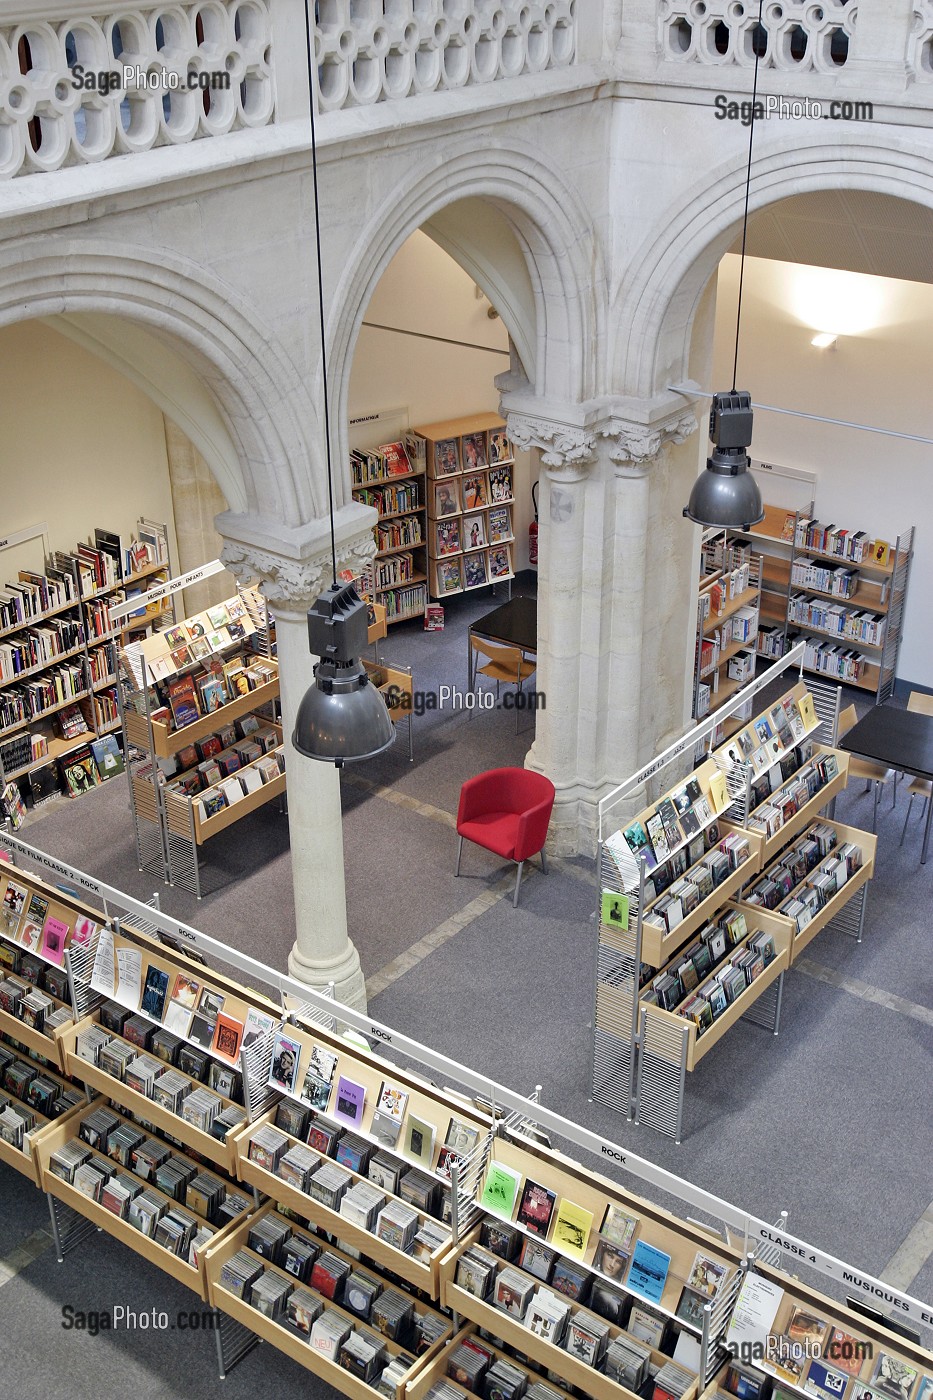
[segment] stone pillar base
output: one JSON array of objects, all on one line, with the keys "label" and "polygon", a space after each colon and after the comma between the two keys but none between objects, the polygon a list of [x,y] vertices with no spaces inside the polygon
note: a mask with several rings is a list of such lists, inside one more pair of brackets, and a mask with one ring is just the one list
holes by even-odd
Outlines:
[{"label": "stone pillar base", "polygon": [[288,971],[290,976],[308,985],[318,991],[326,991],[329,984],[333,982],[335,1000],[356,1010],[365,1012],[367,1008],[365,981],[356,947],[351,942],[344,952],[328,959],[314,959],[304,956],[296,941],[288,957]]}]

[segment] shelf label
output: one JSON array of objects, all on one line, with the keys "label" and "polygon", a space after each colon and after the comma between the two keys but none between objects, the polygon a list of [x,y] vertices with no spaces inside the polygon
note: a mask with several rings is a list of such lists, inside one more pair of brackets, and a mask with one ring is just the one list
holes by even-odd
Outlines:
[{"label": "shelf label", "polygon": [[219,560],[214,560],[172,580],[153,588],[122,603],[110,607],[109,613],[112,620],[117,620],[131,613],[138,613],[152,604],[183,589],[224,570],[226,566]]},{"label": "shelf label", "polygon": [[50,872],[66,879],[83,890],[102,898],[104,887],[100,881],[21,842],[6,833],[1,833],[0,843],[11,856],[19,855]]},{"label": "shelf label", "polygon": [[888,1310],[891,1316],[909,1318],[926,1326],[933,1326],[933,1305],[925,1304],[874,1278],[775,1227],[759,1222],[756,1231],[757,1237],[780,1248],[798,1262],[803,1263],[836,1280]]}]

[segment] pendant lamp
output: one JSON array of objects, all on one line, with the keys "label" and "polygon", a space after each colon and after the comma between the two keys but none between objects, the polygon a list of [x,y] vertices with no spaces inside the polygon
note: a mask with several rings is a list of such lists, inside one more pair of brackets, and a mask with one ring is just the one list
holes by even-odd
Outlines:
[{"label": "pendant lamp", "polygon": [[359,658],[368,640],[367,607],[351,584],[339,584],[337,576],[331,437],[329,415],[316,137],[313,41],[309,0],[305,0],[305,12],[311,133],[311,145],[325,436],[333,584],[307,612],[309,651],[320,658],[314,668],[314,682],[300,702],[292,738],[293,748],[304,757],[333,763],[338,767],[370,758],[388,749],[395,740],[395,728],[382,695],[372,684]]},{"label": "pendant lamp", "polygon": [[765,517],[758,485],[751,473],[747,449],[751,443],[753,418],[750,394],[736,389],[747,235],[750,185],[760,54],[763,35],[762,22],[763,0],[759,0],[758,20],[753,35],[756,41],[746,180],[735,340],[732,391],[713,394],[709,432],[714,448],[703,473],[694,484],[684,516],[705,527],[745,530]]}]

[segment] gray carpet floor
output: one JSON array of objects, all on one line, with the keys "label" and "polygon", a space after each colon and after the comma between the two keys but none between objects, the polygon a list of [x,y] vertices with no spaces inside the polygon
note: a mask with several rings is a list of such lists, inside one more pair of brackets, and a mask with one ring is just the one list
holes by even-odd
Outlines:
[{"label": "gray carpet floor", "polygon": [[[805,966],[787,974],[780,1037],[742,1022],[706,1057],[688,1083],[683,1142],[680,1146],[589,1101],[596,880],[592,861],[554,862],[551,874],[527,873],[519,909],[500,893],[511,874],[489,854],[467,847],[463,878],[455,879],[456,842],[453,819],[462,780],[483,768],[522,761],[534,730],[516,735],[514,713],[443,711],[414,719],[415,762],[409,765],[404,730],[392,751],[343,778],[348,917],[379,1019],[524,1093],[539,1083],[548,1106],[750,1211],[773,1219],[786,1208],[793,1232],[878,1275],[931,1204],[930,1125],[933,1121],[933,1008],[929,913],[933,860],[921,869],[918,803],[904,847],[898,845],[908,798],[901,792],[894,812],[889,791],[879,814],[879,852],[862,943],[828,929],[811,944]],[[16,1392],[30,1400],[67,1372],[79,1400],[132,1391],[143,1397],[201,1396],[216,1387],[213,1337],[184,1334],[108,1334],[95,1340],[60,1328],[61,1306],[190,1308],[194,1296],[101,1234],[60,1267],[49,1250],[0,1285],[0,1328],[10,1337],[42,1327],[42,1358],[8,1361]],[[216,839],[206,850],[216,890],[199,902],[177,889],[158,889],[165,910],[274,965],[285,966],[294,920],[286,819],[267,807]],[[145,899],[155,887],[136,867],[124,785],[119,779],[77,801],[42,809],[23,838]],[[466,684],[466,620],[497,604],[486,595],[449,606],[445,632],[426,635],[413,623],[394,628],[383,646],[384,658],[412,665],[418,688]],[[0,1167],[0,1258],[48,1223],[44,1198],[12,1173]],[[265,1346],[224,1382],[231,1397],[245,1396],[257,1381],[316,1398],[335,1394]],[[872,801],[857,788],[841,795],[835,816],[851,825],[870,827]],[[933,1260],[928,1258],[906,1290],[921,1298],[933,1296]],[[658,1196],[630,1179],[625,1183],[640,1194]]]}]

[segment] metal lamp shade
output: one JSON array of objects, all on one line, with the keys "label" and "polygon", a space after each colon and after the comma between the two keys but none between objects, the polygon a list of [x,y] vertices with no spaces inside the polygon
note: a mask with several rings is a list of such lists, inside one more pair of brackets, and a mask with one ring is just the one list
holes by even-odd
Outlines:
[{"label": "metal lamp shade", "polygon": [[293,747],[303,756],[338,765],[369,759],[387,750],[395,740],[395,728],[382,695],[370,682],[360,662],[352,661],[348,667],[341,667],[333,677],[319,677],[308,690],[300,703],[292,739]]},{"label": "metal lamp shade", "polygon": [[687,518],[706,527],[743,530],[765,518],[759,487],[748,469],[748,457],[743,452],[741,462],[737,462],[735,455],[717,449],[708,460],[706,469],[694,484],[689,501],[684,513]]}]

